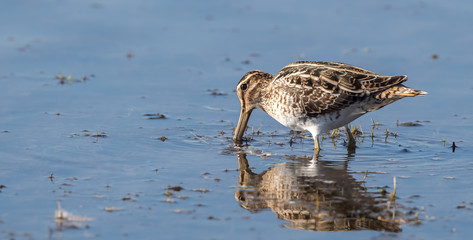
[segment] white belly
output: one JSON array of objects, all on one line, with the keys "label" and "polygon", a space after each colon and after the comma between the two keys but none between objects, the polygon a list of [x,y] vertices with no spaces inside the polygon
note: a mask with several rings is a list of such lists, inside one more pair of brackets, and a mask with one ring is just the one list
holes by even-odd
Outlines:
[{"label": "white belly", "polygon": [[293,130],[300,131],[309,131],[315,137],[322,133],[344,126],[367,112],[361,108],[362,103],[356,105],[352,105],[339,111],[328,114],[322,114],[316,117],[311,118],[305,117],[296,117],[291,114],[271,114],[271,116],[283,125]]}]

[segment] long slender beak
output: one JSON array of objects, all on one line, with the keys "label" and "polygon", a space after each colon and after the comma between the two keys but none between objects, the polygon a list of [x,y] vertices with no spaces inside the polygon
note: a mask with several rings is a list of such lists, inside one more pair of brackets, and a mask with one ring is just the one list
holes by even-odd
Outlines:
[{"label": "long slender beak", "polygon": [[253,110],[248,111],[248,112],[242,107],[238,123],[236,127],[234,136],[233,137],[233,141],[236,143],[240,143],[242,142],[242,138],[247,127],[247,124],[252,111]]}]

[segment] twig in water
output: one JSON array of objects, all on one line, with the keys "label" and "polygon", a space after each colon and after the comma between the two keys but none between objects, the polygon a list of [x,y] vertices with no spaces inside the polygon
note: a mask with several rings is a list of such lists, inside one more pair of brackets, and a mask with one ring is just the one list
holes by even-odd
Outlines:
[{"label": "twig in water", "polygon": [[394,176],[393,179],[393,183],[394,187],[393,185],[393,190],[390,194],[390,199],[393,203],[395,201],[396,189],[396,176]]},{"label": "twig in water", "polygon": [[368,174],[368,170],[367,169],[362,180],[362,182],[365,182],[365,178],[366,179]]},{"label": "twig in water", "polygon": [[209,144],[209,142],[205,141],[203,136],[198,135],[193,132],[190,133],[192,134],[197,138],[207,144]]}]

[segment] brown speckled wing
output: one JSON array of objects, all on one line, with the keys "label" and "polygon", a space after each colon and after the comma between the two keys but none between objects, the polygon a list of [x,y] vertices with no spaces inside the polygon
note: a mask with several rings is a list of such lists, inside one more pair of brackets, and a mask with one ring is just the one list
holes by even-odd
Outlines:
[{"label": "brown speckled wing", "polygon": [[285,67],[276,75],[271,84],[276,88],[283,88],[294,97],[294,102],[298,103],[304,110],[307,115],[313,115],[334,112],[344,108],[374,93],[382,91],[407,80],[407,76],[382,76],[354,66],[340,63],[314,62],[296,62]]}]

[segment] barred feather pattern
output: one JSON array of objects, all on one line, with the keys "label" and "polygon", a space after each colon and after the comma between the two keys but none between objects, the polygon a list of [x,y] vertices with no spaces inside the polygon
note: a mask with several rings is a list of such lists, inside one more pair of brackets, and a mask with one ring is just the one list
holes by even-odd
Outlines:
[{"label": "barred feather pattern", "polygon": [[240,92],[245,99],[239,99],[248,106],[260,108],[282,124],[292,129],[299,130],[308,130],[315,136],[322,132],[343,126],[366,113],[376,110],[405,97],[421,96],[426,94],[426,92],[411,89],[401,84],[407,80],[407,76],[384,76],[348,64],[329,62],[304,61],[290,64],[281,69],[276,76],[260,71],[253,71],[246,74],[241,80],[238,86],[245,84],[249,85],[247,93]]}]

